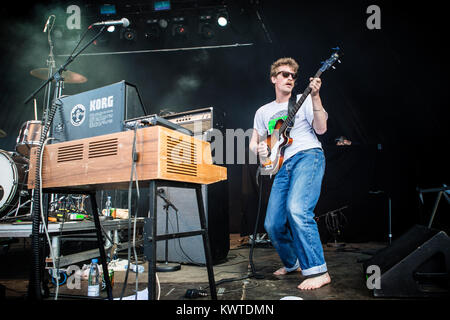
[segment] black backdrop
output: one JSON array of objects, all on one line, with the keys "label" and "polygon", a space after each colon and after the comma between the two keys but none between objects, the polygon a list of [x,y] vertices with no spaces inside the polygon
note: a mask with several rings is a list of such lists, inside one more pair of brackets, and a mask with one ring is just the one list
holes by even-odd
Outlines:
[{"label": "black backdrop", "polygon": [[[88,77],[85,84],[66,84],[63,93],[70,95],[124,80],[137,84],[149,113],[158,113],[162,108],[177,112],[209,106],[225,111],[227,129],[252,128],[254,111],[273,99],[273,90],[268,79],[269,65],[281,56],[293,56],[301,65],[297,88],[302,91],[322,60],[329,56],[331,48],[339,44],[344,50],[345,56],[338,70],[324,74],[321,95],[329,115],[328,132],[320,137],[327,156],[327,166],[322,195],[316,210],[318,216],[349,204],[344,212],[348,222],[343,232],[345,241],[387,240],[387,197],[392,199],[392,227],[395,238],[415,223],[427,223],[434,196],[425,196],[425,206],[420,205],[416,188],[430,188],[450,183],[445,152],[448,147],[447,76],[449,70],[448,53],[445,49],[445,38],[449,28],[445,21],[445,11],[440,2],[413,3],[404,1],[213,1],[228,4],[237,14],[235,19],[246,33],[237,40],[228,39],[226,43],[245,42],[250,46],[180,51],[136,53],[79,57],[67,68]],[[64,8],[73,2],[61,1],[26,5],[15,3],[1,9],[1,57],[2,83],[0,97],[0,128],[8,134],[0,140],[0,149],[13,151],[20,126],[23,122],[34,118],[33,106],[22,102],[43,82],[29,75],[30,70],[45,67],[49,51],[46,34],[41,31],[50,12],[55,8]],[[243,166],[231,163],[228,167],[230,231],[248,233],[249,226],[243,228]],[[369,30],[365,24],[369,16],[365,9],[373,3],[381,8],[381,30]],[[442,200],[434,226],[449,231],[448,204]],[[343,134],[353,141],[353,146],[341,148],[333,146],[335,137]],[[64,62],[64,50],[55,53],[58,67]],[[322,237],[329,239],[323,219],[319,219]],[[191,5],[200,4],[204,1],[171,1]],[[42,110],[42,91],[38,97],[38,107]],[[91,4],[95,1],[72,1],[79,4]],[[127,43],[119,51],[132,50]],[[265,30],[256,13],[256,8],[264,24]]]}]

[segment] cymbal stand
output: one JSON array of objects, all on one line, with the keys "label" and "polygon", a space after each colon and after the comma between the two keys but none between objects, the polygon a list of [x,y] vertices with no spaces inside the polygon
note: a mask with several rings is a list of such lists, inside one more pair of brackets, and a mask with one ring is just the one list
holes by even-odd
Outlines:
[{"label": "cymbal stand", "polygon": [[[56,67],[56,63],[54,58],[53,49],[54,47],[53,42],[51,38],[51,32],[53,28],[54,23],[47,29],[48,41],[50,50],[49,55],[47,60],[48,74],[48,78],[52,77],[53,71]],[[48,110],[50,106],[50,99],[52,88],[52,84],[53,83],[49,82],[44,95],[43,118],[43,122],[45,122],[47,117]],[[49,20],[52,16],[55,17],[54,15],[49,17]]]},{"label": "cymbal stand", "polygon": [[[51,36],[51,32],[53,28],[54,22],[56,20],[53,20],[53,23],[48,27],[47,32],[47,36],[50,50],[49,55],[47,61],[48,72],[47,77],[49,78],[52,76],[53,72],[56,67],[56,64],[53,52],[54,46]],[[46,88],[44,95],[44,103],[42,117],[42,125],[46,125],[48,120],[48,115],[50,107],[52,91],[52,82],[49,82]],[[62,96],[62,92],[63,88],[64,80],[61,76],[61,74],[57,74],[55,78],[56,83],[54,95],[54,101]],[[52,203],[57,195],[54,194],[50,194],[50,200]],[[48,22],[53,16],[53,19],[56,19],[55,15],[50,15]],[[50,137],[52,134],[51,129],[48,130]]]},{"label": "cymbal stand", "polygon": [[[37,89],[24,101],[24,104],[27,104],[32,98],[36,96],[37,93],[53,80],[58,81],[59,79],[63,79],[62,74],[62,72],[66,70],[69,64],[73,62],[78,55],[79,55],[102,34],[106,27],[102,26],[101,30],[87,43],[75,54],[71,54],[67,59],[65,63],[59,67],[57,71],[51,76]],[[58,91],[59,95],[61,94],[60,90]],[[91,27],[90,25],[89,30]]]}]

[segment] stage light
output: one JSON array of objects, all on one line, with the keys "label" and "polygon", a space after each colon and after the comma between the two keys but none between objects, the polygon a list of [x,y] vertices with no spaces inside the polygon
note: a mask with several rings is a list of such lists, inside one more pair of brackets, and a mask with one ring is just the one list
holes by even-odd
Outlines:
[{"label": "stage light", "polygon": [[214,31],[212,25],[208,23],[204,23],[200,25],[200,33],[204,38],[209,39],[213,38],[214,36]]},{"label": "stage light", "polygon": [[169,1],[154,1],[153,6],[154,11],[167,11],[171,9],[171,2]]},{"label": "stage light", "polygon": [[208,14],[204,14],[204,15],[199,16],[199,26],[198,30],[199,34],[201,34],[203,38],[208,39],[210,39],[214,37],[214,31],[211,22],[212,17]]},{"label": "stage light", "polygon": [[103,15],[115,15],[116,13],[116,8],[114,4],[104,4],[100,6],[100,14]]},{"label": "stage light", "polygon": [[188,31],[186,26],[184,17],[175,17],[171,20],[173,21],[172,31],[172,35],[181,37],[180,36],[184,37],[186,36]]},{"label": "stage light", "polygon": [[158,24],[158,20],[156,19],[151,19],[147,20],[148,27],[145,29],[147,29],[144,35],[147,40],[152,41],[159,39],[161,32],[160,28]]},{"label": "stage light", "polygon": [[224,17],[220,16],[222,17],[219,17],[217,23],[218,21],[219,26],[224,27],[228,24],[228,20]]},{"label": "stage light", "polygon": [[136,31],[130,28],[125,28],[127,29],[122,29],[121,37],[126,40],[131,41],[135,40],[136,38]]},{"label": "stage light", "polygon": [[163,18],[159,20],[158,23],[160,27],[164,29],[168,27],[168,21],[165,19]]},{"label": "stage light", "polygon": [[160,31],[158,27],[156,26],[151,26],[149,30],[145,32],[145,35],[144,35],[147,40],[152,41],[159,39],[160,35]]},{"label": "stage light", "polygon": [[218,13],[217,18],[217,22],[219,26],[223,28],[227,26],[228,24],[228,15],[226,11],[222,10]]},{"label": "stage light", "polygon": [[115,31],[115,26],[109,26],[107,29],[107,31],[112,33],[113,32]]},{"label": "stage light", "polygon": [[173,35],[176,36],[185,36],[187,33],[187,29],[184,25],[180,24],[178,25],[174,25],[173,30]]}]

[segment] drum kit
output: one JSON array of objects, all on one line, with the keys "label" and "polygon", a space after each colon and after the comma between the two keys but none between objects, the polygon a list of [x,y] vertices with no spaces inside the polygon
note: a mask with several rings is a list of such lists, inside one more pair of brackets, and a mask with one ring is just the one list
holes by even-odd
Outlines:
[{"label": "drum kit", "polygon": [[[59,99],[62,95],[62,91],[64,83],[73,84],[77,84],[86,82],[87,78],[80,74],[67,70],[68,65],[102,34],[105,29],[104,24],[100,31],[88,42],[78,49],[82,39],[77,44],[73,52],[59,68],[56,67],[53,51],[53,42],[51,38],[51,33],[56,19],[56,15],[51,15],[47,20],[43,32],[48,34],[49,54],[47,61],[47,68],[40,68],[29,71],[32,76],[45,81],[24,101],[25,105],[34,98],[34,109],[35,119],[26,122],[22,124],[16,143],[15,151],[11,152],[0,149],[0,222],[21,217],[18,212],[27,213],[22,216],[31,216],[31,200],[34,194],[34,190],[30,195],[27,184],[28,180],[29,161],[30,151],[32,147],[36,147],[40,144],[42,135],[48,135],[49,124],[50,100],[51,92],[54,91],[54,99]],[[44,100],[45,107],[43,112],[42,121],[38,120],[35,95],[46,87],[46,92]],[[0,129],[0,138],[4,138],[7,133]],[[53,83],[57,84],[53,90],[52,85]]]},{"label": "drum kit", "polygon": [[[31,195],[27,187],[30,152],[31,148],[38,146],[40,141],[41,133],[43,126],[42,121],[37,120],[36,105],[35,103],[35,120],[30,120],[23,123],[20,129],[16,142],[15,151],[11,152],[0,149],[0,222],[27,216],[30,216]],[[86,82],[87,78],[77,73],[70,71],[63,71],[62,76],[64,82],[73,84]],[[47,68],[39,68],[31,71],[30,74],[35,77],[44,80],[48,78],[49,72]],[[0,129],[0,138],[6,137],[7,133]]]}]

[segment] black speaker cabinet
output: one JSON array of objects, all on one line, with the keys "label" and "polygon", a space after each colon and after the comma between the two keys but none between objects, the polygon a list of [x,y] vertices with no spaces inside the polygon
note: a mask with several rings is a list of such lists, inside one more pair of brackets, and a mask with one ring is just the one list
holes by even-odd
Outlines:
[{"label": "black speaker cabinet", "polygon": [[374,276],[372,267],[371,272],[367,273],[368,267],[373,266],[378,267],[380,272],[379,284],[373,288],[373,293],[375,297],[450,297],[450,239],[445,232],[423,226],[417,225],[391,243],[391,245],[379,251],[370,259],[363,263],[364,272],[368,276]]},{"label": "black speaker cabinet", "polygon": [[[213,264],[216,264],[222,261],[227,257],[230,246],[229,239],[228,202],[226,181],[202,186],[202,194],[207,222],[209,239]],[[157,204],[157,231],[158,235],[162,235],[166,233],[166,217],[168,214],[168,233],[174,233],[201,230],[195,190],[194,189],[167,187],[160,187],[164,190],[163,195],[178,209],[177,213],[173,207],[165,209],[165,202],[162,198],[158,197]],[[162,262],[166,261],[173,262],[195,264],[205,264],[206,261],[204,253],[202,235],[190,237],[167,240],[167,258],[166,255],[166,240],[158,241],[157,246],[157,261]]]}]

